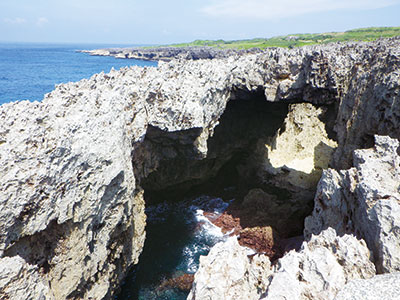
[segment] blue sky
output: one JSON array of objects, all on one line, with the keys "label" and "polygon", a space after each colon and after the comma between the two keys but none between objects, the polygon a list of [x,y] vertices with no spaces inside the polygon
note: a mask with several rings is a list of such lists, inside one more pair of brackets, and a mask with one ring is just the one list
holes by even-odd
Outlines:
[{"label": "blue sky", "polygon": [[197,39],[239,39],[259,37],[268,37],[293,33],[310,33],[334,31],[342,31],[355,28],[374,26],[400,26],[400,0],[170,0],[166,1],[152,0],[23,0],[0,0],[0,41],[19,42],[64,42],[87,43],[148,44],[158,44],[191,41]]}]

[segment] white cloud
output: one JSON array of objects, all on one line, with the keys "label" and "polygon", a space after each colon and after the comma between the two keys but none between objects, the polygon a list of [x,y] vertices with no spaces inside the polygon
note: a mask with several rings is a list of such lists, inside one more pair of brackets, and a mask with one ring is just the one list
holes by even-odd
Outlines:
[{"label": "white cloud", "polygon": [[43,17],[41,17],[37,19],[36,24],[38,27],[42,27],[49,22],[47,18]]},{"label": "white cloud", "polygon": [[254,18],[268,20],[277,20],[302,14],[338,10],[358,10],[373,9],[385,7],[398,3],[400,3],[400,0],[335,0],[276,0],[214,0],[213,4],[203,7],[202,12],[208,15],[216,17],[249,18]]},{"label": "white cloud", "polygon": [[7,18],[3,19],[4,22],[10,24],[22,24],[27,22],[27,20],[23,18],[17,17],[13,18]]}]

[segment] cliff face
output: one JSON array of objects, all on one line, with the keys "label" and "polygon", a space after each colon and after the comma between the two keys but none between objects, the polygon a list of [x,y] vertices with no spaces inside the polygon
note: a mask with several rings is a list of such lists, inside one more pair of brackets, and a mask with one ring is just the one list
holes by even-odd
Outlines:
[{"label": "cliff face", "polygon": [[[164,191],[186,191],[214,176],[228,164],[233,164],[244,179],[250,173],[263,184],[267,182],[294,195],[305,195],[308,206],[315,186],[304,186],[305,179],[299,177],[310,170],[296,167],[311,159],[317,172],[324,168],[337,142],[331,165],[334,169],[352,166],[352,150],[372,146],[372,135],[377,133],[399,138],[400,99],[400,38],[369,43],[361,43],[308,47],[290,50],[272,48],[262,53],[237,56],[214,60],[176,61],[161,64],[158,68],[134,68],[95,75],[88,80],[60,85],[40,103],[18,102],[0,106],[0,171],[2,182],[0,189],[0,266],[8,275],[0,280],[0,298],[18,299],[22,289],[31,300],[43,295],[49,299],[109,299],[130,266],[138,261],[145,237],[144,192],[151,196]],[[316,127],[321,139],[330,150],[311,142],[293,156],[294,162],[287,156],[282,163],[269,153],[285,152],[280,145],[290,144],[288,133],[312,132],[311,127]],[[282,198],[276,204],[289,208],[299,206],[291,214],[303,216],[313,208],[298,204],[295,197],[288,197],[292,200],[282,204]],[[305,121],[295,111],[317,114],[318,120],[302,126]],[[310,102],[303,108],[298,103]]]}]

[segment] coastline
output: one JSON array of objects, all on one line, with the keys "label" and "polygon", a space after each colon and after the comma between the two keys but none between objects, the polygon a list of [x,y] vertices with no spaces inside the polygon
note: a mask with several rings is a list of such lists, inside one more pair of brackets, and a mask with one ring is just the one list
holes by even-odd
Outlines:
[{"label": "coastline", "polygon": [[121,59],[133,59],[149,61],[163,61],[168,62],[174,59],[196,60],[201,59],[205,59],[226,58],[233,55],[241,55],[261,52],[261,49],[256,48],[244,50],[226,49],[221,49],[213,47],[203,46],[199,47],[195,46],[189,47],[165,47],[143,48],[136,47],[128,48],[107,48],[91,50],[77,50],[77,52],[90,54],[92,56],[110,56]]}]

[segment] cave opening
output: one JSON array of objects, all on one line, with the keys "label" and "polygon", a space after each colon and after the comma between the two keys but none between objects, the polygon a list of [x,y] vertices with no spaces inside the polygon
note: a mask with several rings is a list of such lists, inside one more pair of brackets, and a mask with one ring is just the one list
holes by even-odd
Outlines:
[{"label": "cave opening", "polygon": [[159,158],[156,168],[152,166],[147,168],[155,170],[147,174],[141,169],[135,168],[135,175],[145,192],[146,203],[151,204],[163,201],[167,198],[173,201],[179,201],[186,197],[206,193],[215,196],[232,197],[232,187],[239,195],[249,188],[260,184],[257,178],[257,161],[253,156],[260,140],[267,140],[274,136],[279,129],[283,130],[283,121],[287,115],[289,103],[277,102],[268,102],[262,92],[255,92],[228,102],[226,108],[214,130],[214,134],[207,141],[208,151],[206,157],[199,159],[193,145],[202,129],[198,128],[177,132],[166,132],[154,127],[149,128],[145,138],[138,152],[141,160],[143,161],[143,151],[147,152],[148,159],[147,166]]},{"label": "cave opening", "polygon": [[[185,299],[199,259],[199,255],[206,255],[214,244],[232,233],[237,234],[240,242],[258,252],[266,253],[272,259],[276,259],[288,249],[296,248],[302,240],[304,218],[312,211],[315,186],[294,185],[289,179],[295,176],[302,178],[310,175],[285,165],[281,167],[273,167],[269,155],[279,148],[277,137],[284,134],[292,125],[289,121],[294,110],[292,106],[302,102],[267,102],[262,90],[252,93],[239,91],[232,97],[207,143],[207,156],[200,156],[195,142],[202,132],[202,128],[194,128],[182,131],[169,132],[150,126],[143,141],[135,147],[133,158],[133,166],[138,185],[143,189],[146,205],[147,225],[146,229],[147,235],[144,248],[138,264],[127,278],[118,299]],[[332,117],[330,108],[318,116],[328,128]],[[264,245],[265,239],[260,234],[273,231],[272,244]],[[210,233],[211,227],[217,225],[222,235]],[[308,104],[306,113],[315,113]]]}]

